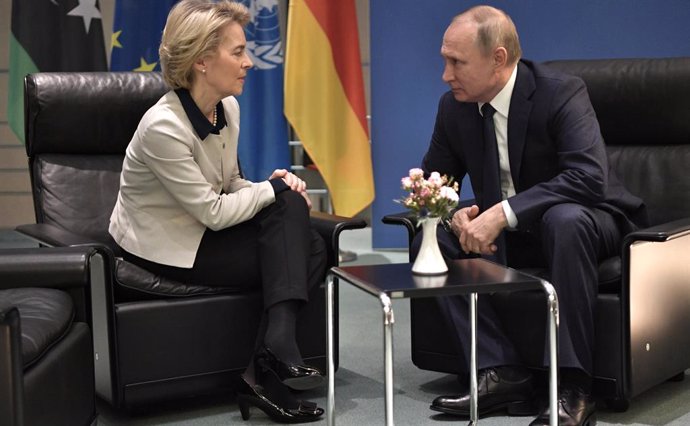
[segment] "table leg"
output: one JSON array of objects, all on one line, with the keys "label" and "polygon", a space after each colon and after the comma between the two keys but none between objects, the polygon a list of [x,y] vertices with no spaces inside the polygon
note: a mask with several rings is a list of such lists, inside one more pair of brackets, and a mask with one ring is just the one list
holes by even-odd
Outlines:
[{"label": "table leg", "polygon": [[476,357],[477,345],[476,341],[477,313],[477,293],[471,293],[469,297],[470,299],[470,331],[471,337],[470,342],[471,346],[470,363],[470,421],[469,425],[476,425],[478,421],[478,397],[477,374],[477,361]]},{"label": "table leg", "polygon": [[550,424],[553,426],[558,426],[558,338],[559,316],[558,300],[556,292],[552,284],[544,280],[540,280],[544,291],[547,296],[547,300],[549,315],[548,328],[549,326],[549,354],[550,358],[549,377],[549,393],[550,415]]},{"label": "table leg", "polygon": [[385,396],[385,422],[386,426],[394,426],[394,420],[393,367],[393,332],[394,316],[391,299],[386,294],[382,293],[379,296],[383,311],[384,357],[384,374]]},{"label": "table leg", "polygon": [[326,419],[328,426],[335,426],[335,404],[334,400],[335,384],[334,351],[334,278],[332,274],[327,274],[326,287],[327,342],[327,377],[328,381]]}]

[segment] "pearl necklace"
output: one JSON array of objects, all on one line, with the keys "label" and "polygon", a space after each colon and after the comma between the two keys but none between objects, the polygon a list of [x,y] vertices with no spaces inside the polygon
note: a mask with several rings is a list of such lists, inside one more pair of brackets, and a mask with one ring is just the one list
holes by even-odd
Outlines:
[{"label": "pearl necklace", "polygon": [[214,107],[213,114],[213,122],[212,120],[213,127],[216,127],[217,123],[217,109],[218,108]]}]

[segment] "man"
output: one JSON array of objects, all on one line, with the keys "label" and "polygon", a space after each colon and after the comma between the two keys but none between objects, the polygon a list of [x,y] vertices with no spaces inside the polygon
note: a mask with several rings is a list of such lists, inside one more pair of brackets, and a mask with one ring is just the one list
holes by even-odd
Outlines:
[{"label": "man", "polygon": [[[583,81],[520,58],[521,50],[516,29],[509,16],[502,11],[489,6],[477,6],[455,17],[444,34],[441,53],[445,63],[443,79],[451,88],[440,100],[433,136],[423,162],[425,173],[437,171],[461,181],[466,173],[470,177],[477,204],[457,209],[445,229],[439,227],[439,243],[446,258],[461,258],[481,255],[513,267],[541,266],[547,268],[560,300],[559,366],[560,370],[559,420],[561,425],[595,424],[594,403],[590,396],[594,337],[594,312],[597,293],[597,261],[619,252],[622,235],[644,223],[645,211],[641,200],[628,193],[609,171],[605,149],[598,123]],[[479,416],[502,409],[513,415],[534,415],[534,379],[523,363],[513,342],[506,336],[491,304],[483,304],[478,311]],[[467,300],[461,297],[439,299],[440,308],[454,327],[465,358],[469,360]],[[430,408],[446,413],[469,416],[469,394],[436,397]],[[548,407],[531,424],[549,424]],[[412,248],[414,254],[420,241],[416,240]]]}]

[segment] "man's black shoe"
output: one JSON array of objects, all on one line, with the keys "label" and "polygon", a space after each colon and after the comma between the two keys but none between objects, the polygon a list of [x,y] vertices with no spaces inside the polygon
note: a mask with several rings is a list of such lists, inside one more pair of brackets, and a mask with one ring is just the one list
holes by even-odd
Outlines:
[{"label": "man's black shoe", "polygon": [[[560,426],[596,426],[595,403],[591,397],[580,389],[576,387],[565,387],[559,391],[558,410],[558,421]],[[530,426],[545,426],[550,424],[550,410],[548,405],[539,415],[535,420],[530,423]]]},{"label": "man's black shoe", "polygon": [[[498,367],[479,370],[477,379],[478,389],[478,416],[481,417],[487,414],[504,410],[510,415],[517,416],[534,415],[537,411],[533,403],[534,393],[532,373],[523,368],[507,367]],[[469,391],[464,394],[455,396],[438,396],[429,407],[433,410],[457,416],[470,417],[470,396]]]}]

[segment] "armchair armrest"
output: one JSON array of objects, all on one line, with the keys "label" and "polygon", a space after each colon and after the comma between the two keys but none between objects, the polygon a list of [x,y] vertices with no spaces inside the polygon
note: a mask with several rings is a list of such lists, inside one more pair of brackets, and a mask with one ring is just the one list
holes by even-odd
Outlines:
[{"label": "armchair armrest", "polygon": [[63,290],[70,294],[74,302],[76,319],[91,324],[91,302],[90,298],[94,274],[101,276],[104,272],[93,264],[95,258],[99,257],[96,249],[89,247],[59,247],[57,248],[36,248],[4,249],[0,250],[0,290],[13,288],[32,287],[50,288]]},{"label": "armchair armrest", "polygon": [[96,250],[88,247],[62,247],[47,249],[36,248],[6,249],[0,250],[0,289],[27,287],[39,287],[65,289],[88,286],[89,282],[89,260]]},{"label": "armchair armrest", "polygon": [[50,247],[77,247],[92,248],[98,251],[106,260],[110,269],[114,269],[116,253],[113,252],[112,248],[105,243],[90,238],[82,235],[71,232],[50,224],[41,223],[37,224],[27,224],[16,226],[15,231],[28,237],[39,243],[40,245]]},{"label": "armchair armrest", "polygon": [[687,254],[690,250],[690,217],[632,232],[625,236],[622,255],[623,260],[621,290],[622,306],[627,307],[622,311],[624,328],[627,337],[628,365],[631,370],[629,383],[624,383],[626,395],[636,395],[656,384],[659,377],[671,377],[686,368],[690,359],[690,339],[686,331],[690,326],[690,271],[688,267]]},{"label": "armchair armrest", "polygon": [[322,212],[312,211],[310,214],[312,224],[316,230],[325,240],[328,247],[329,256],[328,265],[334,266],[338,266],[339,242],[340,233],[345,230],[351,230],[364,228],[368,224],[362,219],[357,219],[334,215]]},{"label": "armchair armrest", "polygon": [[400,225],[404,226],[406,228],[408,235],[408,247],[411,246],[413,240],[416,235],[418,227],[418,219],[415,214],[409,211],[404,211],[406,212],[401,212],[387,215],[382,218],[382,222],[385,224]]},{"label": "armchair armrest", "polygon": [[85,245],[94,243],[94,241],[81,235],[75,234],[53,225],[42,223],[37,224],[30,224],[20,225],[15,228],[16,231],[33,239],[43,245],[54,247],[61,247]]},{"label": "armchair armrest", "polygon": [[635,241],[652,241],[661,242],[682,234],[690,232],[690,218],[686,218],[634,231],[626,235],[624,239],[624,247],[627,247]]},{"label": "armchair armrest", "polygon": [[686,267],[687,261],[682,253],[687,253],[690,248],[690,217],[657,225],[628,233],[623,240],[622,263],[622,296],[627,299],[630,288],[636,281],[653,282],[663,274],[659,272],[654,272],[655,278],[649,277],[642,280],[635,279],[640,275],[640,270],[649,271],[664,271],[664,274],[675,274],[673,280],[685,283],[690,281],[690,272]]}]

